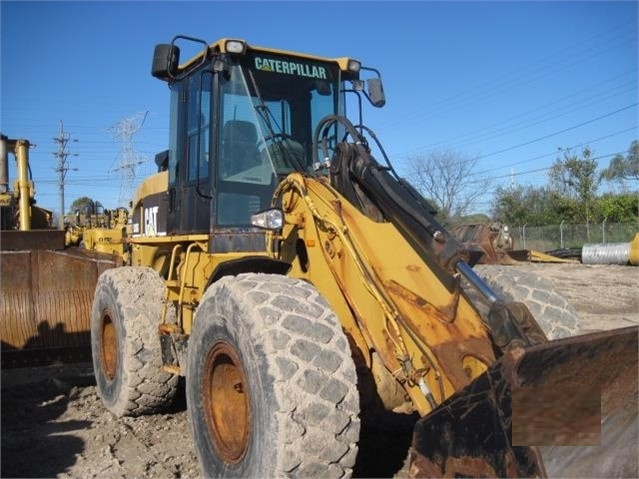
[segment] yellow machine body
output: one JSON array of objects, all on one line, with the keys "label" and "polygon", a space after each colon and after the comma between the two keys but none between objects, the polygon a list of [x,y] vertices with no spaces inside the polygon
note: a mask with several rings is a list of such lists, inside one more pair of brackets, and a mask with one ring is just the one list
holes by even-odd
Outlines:
[{"label": "yellow machine body", "polygon": [[[152,73],[172,87],[172,124],[168,160],[158,164],[160,171],[142,182],[134,198],[122,244],[123,258],[128,266],[153,268],[163,280],[163,318],[158,318],[164,371],[186,376],[187,350],[184,345],[198,327],[197,310],[207,298],[206,292],[222,279],[246,273],[281,274],[312,284],[335,313],[348,340],[353,361],[370,381],[358,383],[362,403],[380,401],[387,411],[420,414],[413,441],[412,476],[463,477],[542,476],[546,473],[535,444],[513,445],[510,427],[516,411],[509,398],[517,396],[519,404],[530,399],[529,391],[521,395],[521,386],[581,382],[566,371],[597,367],[595,353],[617,344],[615,359],[624,354],[637,359],[631,343],[637,329],[604,336],[571,338],[572,342],[548,341],[525,304],[504,300],[477,277],[467,263],[469,252],[438,224],[423,199],[388,166],[376,163],[366,138],[367,129],[343,119],[343,93],[363,91],[359,63],[347,58],[333,59],[253,46],[239,40],[224,39],[204,47],[201,54],[179,65],[179,51],[173,44],[156,46]],[[276,143],[266,147],[239,171],[226,169],[224,150],[234,144],[263,143],[278,137]],[[384,105],[380,78],[370,81],[366,97],[375,107]],[[309,98],[326,102],[322,120],[307,111],[299,117]],[[200,98],[191,105],[194,113],[186,130],[179,114],[188,105],[184,98]],[[226,123],[252,134],[224,141]],[[260,224],[269,212],[281,214],[277,227]],[[245,94],[250,102],[234,105],[219,98],[226,94],[234,99]],[[298,108],[270,115],[265,110],[278,110],[287,99]],[[225,344],[226,362],[235,364],[236,353]],[[549,407],[565,407],[569,398],[559,396]],[[211,428],[217,417],[213,406],[212,418],[199,418]],[[111,315],[104,312],[102,327],[111,326]],[[229,470],[242,461],[232,454]],[[239,154],[232,157],[236,167],[245,159]],[[590,398],[589,388],[573,389]],[[240,380],[229,389],[243,391]],[[268,102],[279,93],[286,100]],[[226,220],[239,210],[239,220]],[[322,81],[335,78],[329,89]],[[478,305],[488,303],[488,313]]]}]

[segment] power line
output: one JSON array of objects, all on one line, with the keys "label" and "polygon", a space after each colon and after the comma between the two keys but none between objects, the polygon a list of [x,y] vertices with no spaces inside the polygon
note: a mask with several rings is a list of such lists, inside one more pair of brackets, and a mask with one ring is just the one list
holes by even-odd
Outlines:
[{"label": "power line", "polygon": [[[628,91],[636,91],[636,79],[576,101],[524,120],[513,123],[516,119],[522,118],[551,106],[555,106],[568,99],[634,72],[626,72],[626,73],[571,94],[557,99],[551,102],[490,125],[451,137],[443,141],[412,149],[394,156],[405,156],[412,153],[421,153],[434,150],[456,140],[468,138],[455,146],[472,144],[477,141],[494,138],[538,124],[546,122],[601,102]],[[628,88],[600,99],[588,103],[580,107],[567,111],[566,109],[596,98],[604,94],[613,92],[629,85],[634,85],[634,88]],[[497,129],[490,135],[490,130],[501,125],[507,125],[503,128]],[[554,116],[548,117],[547,115],[562,111]],[[535,123],[530,121],[541,119]]]},{"label": "power line", "polygon": [[[548,153],[523,160],[516,161],[511,163],[503,164],[497,167],[486,170],[481,171],[476,174],[480,175],[496,171],[505,168],[514,166],[544,158],[550,156],[556,155],[558,153],[555,151]],[[635,126],[614,132],[610,134],[592,140],[569,146],[567,149],[572,149],[577,148],[601,141],[612,137],[621,134],[631,131],[635,130],[636,132],[638,126],[636,124]]]},{"label": "power line", "polygon": [[[407,114],[402,116],[402,120],[394,120],[379,124],[388,130],[392,129],[392,125],[399,124],[403,125],[407,119],[422,119],[431,118],[459,108],[464,105],[468,104],[470,100],[484,100],[512,89],[514,85],[521,85],[535,81],[605,53],[614,48],[636,41],[635,33],[631,31],[620,33],[615,29],[610,29],[594,36],[553,53],[549,54],[526,66],[515,69],[509,74],[503,75],[484,82],[459,93],[454,94]],[[548,58],[595,39],[607,33],[613,30],[618,34],[605,42],[615,41],[628,35],[633,37],[611,48],[603,44],[603,42],[598,42],[594,48],[601,48],[594,52],[592,47],[568,54],[565,59],[561,57],[548,63]],[[576,56],[583,53],[587,56],[575,60]],[[539,63],[543,65],[535,69],[530,68]],[[545,70],[550,70],[540,75],[534,76],[533,74],[542,72]],[[438,106],[445,106],[445,108],[433,108]],[[422,116],[425,111],[426,116]]]},{"label": "power line", "polygon": [[[493,177],[493,179],[510,178],[516,176],[521,176],[534,173],[550,170],[553,166],[551,166],[530,170],[525,171],[517,173],[513,172],[506,174]],[[597,160],[606,158],[625,153],[623,152],[610,153],[610,154],[602,155],[595,157],[589,159],[591,160]],[[474,183],[486,181],[484,180],[486,179],[476,180],[469,181],[469,183]]]},{"label": "power line", "polygon": [[500,150],[474,158],[476,160],[482,159],[519,148],[536,142],[541,141],[578,128],[587,125],[629,109],[637,106],[639,102],[636,102],[632,104],[614,111],[589,120],[555,132],[529,141]]},{"label": "power line", "polygon": [[[483,155],[476,157],[472,157],[466,160],[459,161],[460,166],[461,165],[483,159],[528,145],[536,142],[541,141],[578,128],[595,122],[605,118],[637,106],[639,103],[635,103],[614,111],[589,120],[555,132],[509,147]],[[630,131],[633,128],[631,128],[623,131]]]}]

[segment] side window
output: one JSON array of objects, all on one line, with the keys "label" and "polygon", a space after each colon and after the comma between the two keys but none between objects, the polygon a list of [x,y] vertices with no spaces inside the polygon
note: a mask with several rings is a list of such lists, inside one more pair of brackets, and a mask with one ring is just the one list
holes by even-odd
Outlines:
[{"label": "side window", "polygon": [[170,127],[169,150],[169,185],[175,186],[179,175],[178,158],[178,140],[179,132],[178,128],[179,122],[179,107],[183,89],[183,85],[180,81],[171,85],[170,112]]},{"label": "side window", "polygon": [[193,76],[189,81],[187,125],[188,159],[188,181],[200,180],[208,177],[210,153],[211,97],[212,76],[210,72],[203,72],[202,74]]}]

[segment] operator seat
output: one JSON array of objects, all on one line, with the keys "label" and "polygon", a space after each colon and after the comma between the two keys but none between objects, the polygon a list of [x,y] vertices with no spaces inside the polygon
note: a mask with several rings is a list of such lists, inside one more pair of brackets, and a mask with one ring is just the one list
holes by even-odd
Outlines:
[{"label": "operator seat", "polygon": [[222,131],[222,152],[224,171],[226,177],[248,169],[259,164],[259,151],[257,145],[257,130],[255,124],[249,121],[237,120],[229,120],[224,125]]}]

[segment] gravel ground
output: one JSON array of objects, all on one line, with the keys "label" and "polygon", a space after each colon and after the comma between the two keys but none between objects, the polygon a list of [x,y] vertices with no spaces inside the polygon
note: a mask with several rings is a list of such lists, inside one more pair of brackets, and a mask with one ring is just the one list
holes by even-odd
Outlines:
[{"label": "gravel ground", "polygon": [[[97,395],[91,365],[77,364],[36,368],[3,370],[1,388],[1,477],[114,478],[124,477],[167,478],[183,478],[200,477],[199,467],[193,449],[186,417],[183,388],[169,413],[136,418],[116,419],[104,409]],[[549,279],[560,293],[575,307],[581,319],[580,332],[612,329],[639,324],[639,269],[634,267],[570,264],[526,264],[519,266]],[[406,477],[406,461],[414,418],[393,416],[379,421],[365,421],[362,425],[360,452],[354,475],[358,477]],[[637,463],[637,456],[624,459]]]}]

